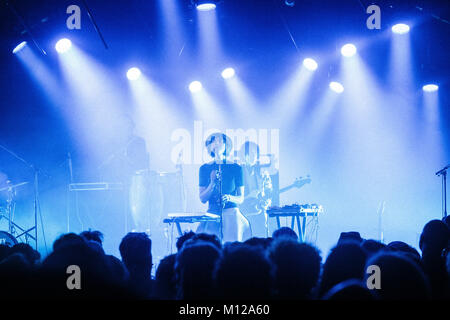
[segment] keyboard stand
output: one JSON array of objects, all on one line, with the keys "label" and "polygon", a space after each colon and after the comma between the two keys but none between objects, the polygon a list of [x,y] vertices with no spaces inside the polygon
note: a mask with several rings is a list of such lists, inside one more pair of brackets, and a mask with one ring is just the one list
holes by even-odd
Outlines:
[{"label": "keyboard stand", "polygon": [[220,217],[212,217],[204,215],[202,216],[185,216],[169,217],[163,220],[164,223],[170,224],[174,223],[176,225],[179,236],[182,236],[183,233],[181,227],[181,223],[187,223],[208,222],[220,222]]},{"label": "keyboard stand", "polygon": [[291,217],[291,230],[292,228],[295,232],[295,225],[297,225],[297,229],[299,233],[299,240],[300,242],[304,242],[306,238],[306,221],[308,217],[316,217],[318,216],[318,212],[282,212],[284,213],[273,214],[269,214],[269,217],[275,217],[276,219],[278,229],[281,228],[280,217]]}]

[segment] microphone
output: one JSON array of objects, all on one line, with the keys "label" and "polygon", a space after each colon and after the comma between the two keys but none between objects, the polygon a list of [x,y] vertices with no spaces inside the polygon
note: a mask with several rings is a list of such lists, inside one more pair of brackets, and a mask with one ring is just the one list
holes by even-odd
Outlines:
[{"label": "microphone", "polygon": [[218,169],[216,172],[216,178],[218,179],[219,183],[219,189],[218,187],[219,195],[218,202],[222,209],[225,207],[226,203],[223,201],[222,200],[223,193],[222,192],[222,171],[221,164],[218,164]]},{"label": "microphone", "polygon": [[222,177],[222,175],[221,164],[218,164],[218,170],[216,172],[216,178],[220,181]]}]

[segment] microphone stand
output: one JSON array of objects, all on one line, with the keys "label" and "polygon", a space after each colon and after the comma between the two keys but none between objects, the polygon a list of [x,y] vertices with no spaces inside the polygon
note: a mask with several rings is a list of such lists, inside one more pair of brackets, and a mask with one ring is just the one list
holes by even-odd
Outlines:
[{"label": "microphone stand", "polygon": [[225,204],[222,198],[223,197],[222,190],[222,170],[220,162],[218,165],[219,188],[218,186],[219,197],[220,217],[220,241],[223,242],[223,211]]},{"label": "microphone stand", "polygon": [[442,188],[443,208],[443,216],[444,218],[447,217],[447,194],[446,196],[447,186],[446,182],[447,172],[448,168],[450,168],[450,165],[448,165],[436,173],[437,176],[442,176]]}]

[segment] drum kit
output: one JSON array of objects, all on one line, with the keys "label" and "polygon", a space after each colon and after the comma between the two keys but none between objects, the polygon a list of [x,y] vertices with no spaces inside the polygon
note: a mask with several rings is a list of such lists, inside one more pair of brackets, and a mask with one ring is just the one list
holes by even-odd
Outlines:
[{"label": "drum kit", "polygon": [[19,188],[29,183],[27,182],[22,182],[13,184],[8,180],[0,185],[0,220],[6,220],[7,224],[7,230],[0,231],[0,244],[4,244],[10,246],[18,243],[17,239],[23,236],[28,240],[29,234],[29,230],[26,230],[14,222],[14,217],[16,201],[17,191]]}]

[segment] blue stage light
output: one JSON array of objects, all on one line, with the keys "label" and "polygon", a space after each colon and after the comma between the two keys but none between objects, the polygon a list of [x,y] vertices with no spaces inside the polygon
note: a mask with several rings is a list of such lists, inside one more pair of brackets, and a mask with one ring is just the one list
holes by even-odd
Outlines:
[{"label": "blue stage light", "polygon": [[207,11],[214,10],[216,7],[216,1],[206,0],[197,0],[195,3],[197,10],[202,11]]},{"label": "blue stage light", "polygon": [[127,78],[132,81],[135,80],[136,80],[140,77],[141,73],[140,69],[133,67],[134,68],[130,68],[127,72]]},{"label": "blue stage light", "polygon": [[197,81],[192,81],[194,82],[191,82],[189,86],[189,90],[193,93],[198,92],[202,90],[202,86],[201,82]]},{"label": "blue stage light", "polygon": [[12,52],[14,53],[12,54],[15,54],[21,50],[26,46],[27,43],[28,42],[24,41],[22,42],[14,48]]},{"label": "blue stage light", "polygon": [[303,64],[308,70],[313,71],[317,69],[318,65],[316,61],[310,58],[307,58],[303,60]]},{"label": "blue stage light", "polygon": [[72,44],[70,40],[66,38],[63,38],[56,43],[55,48],[58,53],[64,53],[68,51],[71,47]]},{"label": "blue stage light", "polygon": [[343,85],[338,82],[330,82],[329,86],[331,90],[332,90],[337,93],[341,93],[345,90],[344,89]]},{"label": "blue stage light", "polygon": [[227,68],[223,70],[221,74],[224,79],[228,79],[233,77],[235,74],[235,70],[232,68]]},{"label": "blue stage light", "polygon": [[438,90],[439,88],[439,86],[435,84],[428,84],[423,86],[423,91],[428,92],[433,92]]},{"label": "blue stage light", "polygon": [[410,28],[408,25],[400,23],[401,24],[397,24],[392,27],[392,31],[397,34],[404,34],[409,32]]},{"label": "blue stage light", "polygon": [[346,57],[350,57],[356,54],[357,49],[356,48],[353,44],[345,44],[341,49],[341,54]]}]

